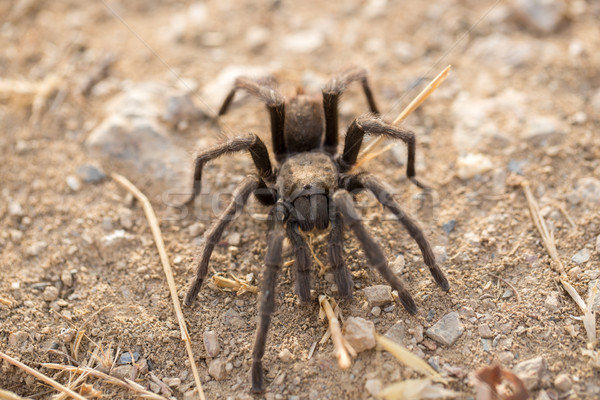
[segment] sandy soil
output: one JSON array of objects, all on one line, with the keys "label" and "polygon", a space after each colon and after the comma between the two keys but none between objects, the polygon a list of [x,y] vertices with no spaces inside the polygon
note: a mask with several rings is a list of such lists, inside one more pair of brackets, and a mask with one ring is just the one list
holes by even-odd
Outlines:
[{"label": "sandy soil", "polygon": [[[386,283],[377,273],[371,272],[355,236],[346,233],[346,259],[356,282],[354,299],[341,302],[342,315],[371,319],[381,334],[400,321],[405,328],[405,345],[453,378],[447,387],[473,397],[469,373],[496,361],[509,369],[525,360],[543,356],[549,369],[532,393],[547,398],[599,398],[600,372],[582,352],[587,342],[578,307],[557,282],[558,275],[532,222],[523,190],[511,184],[518,178],[527,179],[554,236],[569,282],[585,297],[590,282],[599,277],[600,204],[596,193],[584,183],[600,177],[599,95],[600,79],[600,9],[594,1],[568,1],[560,23],[543,33],[518,16],[511,2],[476,1],[330,2],[241,1],[171,2],[79,2],[65,0],[1,2],[0,68],[2,79],[31,83],[42,82],[42,87],[0,89],[1,168],[0,237],[0,350],[66,384],[71,376],[39,366],[46,361],[75,366],[92,358],[93,349],[135,351],[152,366],[136,380],[155,391],[151,375],[172,385],[173,398],[192,397],[193,381],[160,261],[141,207],[110,178],[96,184],[80,182],[76,169],[90,163],[128,176],[149,195],[158,214],[181,298],[192,274],[192,261],[203,233],[216,217],[201,200],[193,216],[178,220],[161,197],[172,185],[85,152],[84,140],[104,117],[104,105],[129,81],[153,81],[176,87],[184,82],[203,88],[229,66],[264,67],[273,73],[287,96],[301,83],[316,88],[332,74],[350,65],[365,66],[384,116],[392,120],[425,83],[450,63],[454,66],[450,78],[405,124],[418,134],[418,174],[435,187],[439,200],[432,214],[420,206],[419,190],[405,179],[401,146],[364,165],[398,191],[396,198],[418,218],[438,252],[452,288],[447,294],[434,285],[416,245],[405,231],[367,197],[361,198],[368,227],[392,262],[402,253],[406,261],[402,276],[418,304],[419,314],[411,317],[400,305],[374,316],[360,288]],[[265,356],[268,399],[313,399],[372,398],[364,384],[378,379],[384,386],[397,380],[420,377],[388,355],[371,350],[361,353],[347,372],[337,368],[330,342],[318,346],[309,360],[309,350],[326,332],[316,299],[310,305],[298,306],[290,267],[285,268],[278,283],[277,302]],[[257,295],[226,292],[206,286],[193,306],[184,309],[207,398],[249,399],[249,374],[256,315]],[[268,212],[252,200],[249,209],[229,227],[212,258],[210,273],[252,275],[260,283],[266,244],[266,223],[252,216]],[[219,141],[219,129],[229,135],[253,131],[269,141],[269,116],[257,101],[240,100],[217,127],[204,118],[172,133],[172,140],[190,156],[180,162],[188,172],[195,149]],[[253,168],[248,157],[240,155],[211,163],[204,176],[212,189],[227,191]],[[0,388],[33,398],[50,398],[56,391],[3,361],[0,365]],[[452,311],[458,311],[465,331],[452,346],[444,346],[418,334]],[[207,329],[217,333],[227,371],[219,382],[209,375],[202,335]],[[341,127],[367,109],[357,84],[342,98]],[[465,154],[482,154],[490,163],[488,170],[464,180],[456,176]],[[109,52],[115,59],[107,78],[86,96],[79,89]],[[133,398],[135,394],[98,379],[86,379],[107,398]],[[85,330],[76,360],[66,357],[75,350],[67,329]],[[314,292],[335,295],[328,277],[318,278],[315,266]],[[555,378],[564,372],[573,383],[566,395],[555,388]],[[317,237],[312,243],[318,259],[326,262],[326,239]],[[108,246],[104,238],[116,229],[125,229],[128,238]],[[194,100],[201,107],[217,105],[223,98],[205,98],[200,90]],[[492,338],[482,341],[481,324],[490,327]],[[575,262],[571,257],[587,249],[587,261]],[[291,361],[277,357],[284,348],[292,353]],[[456,224],[448,234],[443,227],[453,220]],[[74,191],[68,180],[79,180]]]}]

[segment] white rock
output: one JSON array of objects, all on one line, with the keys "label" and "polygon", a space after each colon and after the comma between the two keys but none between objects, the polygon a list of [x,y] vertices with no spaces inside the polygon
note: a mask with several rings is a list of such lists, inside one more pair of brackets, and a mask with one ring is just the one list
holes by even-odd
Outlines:
[{"label": "white rock", "polygon": [[283,37],[281,43],[282,49],[288,52],[302,54],[308,54],[313,52],[320,48],[324,44],[325,36],[320,30],[314,29],[309,29],[289,34]]},{"label": "white rock", "polygon": [[51,302],[57,299],[59,295],[59,289],[54,286],[47,286],[44,291],[42,295],[43,300],[48,301],[46,302]]},{"label": "white rock", "polygon": [[501,67],[510,67],[514,68],[523,66],[531,61],[535,60],[535,57],[539,54],[541,45],[536,41],[511,38],[501,33],[493,33],[493,34],[476,39],[467,52],[468,55],[479,62],[482,62],[488,65],[496,68]]},{"label": "white rock", "polygon": [[81,184],[78,178],[74,176],[70,175],[66,177],[66,182],[68,187],[74,192],[76,192],[80,190],[81,186]]},{"label": "white rock", "polygon": [[278,354],[278,358],[282,361],[286,363],[293,361],[294,357],[290,350],[286,348],[285,348]]},{"label": "white rock", "polygon": [[392,264],[392,270],[394,274],[398,276],[401,275],[404,269],[405,265],[405,258],[403,254],[399,254],[396,258]]},{"label": "white rock", "polygon": [[31,256],[36,256],[41,254],[48,246],[47,242],[43,241],[38,241],[29,246],[26,250],[27,254]]},{"label": "white rock", "polygon": [[557,118],[552,116],[532,116],[528,119],[527,126],[522,135],[524,139],[531,141],[537,144],[547,145],[548,143],[555,144],[559,142],[569,132],[565,124]]},{"label": "white rock", "polygon": [[23,210],[19,202],[13,200],[9,202],[8,207],[8,211],[11,216],[13,216],[20,217],[24,215]]},{"label": "white rock", "polygon": [[225,379],[227,371],[226,370],[226,361],[221,358],[217,358],[210,361],[208,369],[209,374],[216,380],[219,381]]},{"label": "white rock", "polygon": [[513,0],[513,5],[521,18],[527,23],[539,31],[545,33],[550,33],[556,30],[558,26],[565,16],[567,8],[565,2],[562,0]]},{"label": "white rock", "polygon": [[61,273],[61,280],[64,285],[68,287],[71,287],[73,283],[73,279],[72,275],[70,271],[66,269],[64,269]]},{"label": "white rock", "polygon": [[373,322],[364,319],[359,317],[348,317],[345,322],[343,329],[343,333],[344,337],[357,352],[361,352],[365,350],[371,349],[376,346],[375,329]]},{"label": "white rock", "polygon": [[489,171],[493,169],[494,165],[490,159],[486,156],[481,154],[471,153],[466,153],[468,154],[459,157],[456,164],[457,170],[457,176],[461,179],[465,180],[470,179],[479,174],[482,174]]},{"label": "white rock", "polygon": [[555,378],[554,382],[554,386],[561,392],[568,392],[572,387],[572,383],[571,379],[568,374],[562,373],[564,374],[560,374]]},{"label": "white rock", "polygon": [[271,31],[263,26],[251,26],[246,32],[245,39],[246,45],[252,49],[256,49],[265,46],[269,42],[271,35]]},{"label": "white rock", "polygon": [[365,389],[371,396],[376,397],[382,389],[383,387],[382,383],[380,379],[368,379],[365,383]]},{"label": "white rock", "polygon": [[447,259],[448,258],[447,251],[445,246],[434,246],[433,251],[436,258],[437,263],[444,263]]}]

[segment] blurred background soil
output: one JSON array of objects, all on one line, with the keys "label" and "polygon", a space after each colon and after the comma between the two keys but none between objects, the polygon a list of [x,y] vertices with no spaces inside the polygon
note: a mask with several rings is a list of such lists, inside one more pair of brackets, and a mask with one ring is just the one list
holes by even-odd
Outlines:
[{"label": "blurred background soil", "polygon": [[[447,294],[435,286],[411,237],[366,195],[359,198],[366,223],[416,300],[420,313],[411,317],[398,302],[374,308],[361,289],[386,282],[370,269],[354,235],[346,233],[346,259],[355,280],[355,298],[340,303],[343,315],[370,319],[380,334],[387,333],[452,380],[447,387],[473,397],[471,372],[495,362],[511,370],[527,360],[538,359],[527,382],[535,399],[600,397],[600,359],[583,352],[587,341],[580,310],[558,282],[557,266],[550,260],[532,220],[520,182],[528,181],[555,241],[568,280],[585,300],[600,276],[600,24],[600,3],[594,0],[428,1],[353,0],[341,2],[302,1],[48,1],[18,0],[0,2],[0,272],[0,350],[66,384],[73,376],[39,366],[44,362],[104,368],[98,358],[118,360],[111,373],[127,376],[132,369],[122,352],[136,353],[147,368],[136,377],[139,384],[173,399],[195,398],[193,379],[156,249],[141,207],[109,177],[112,171],[126,175],[150,197],[158,215],[181,297],[193,272],[193,256],[235,185],[254,168],[247,154],[225,157],[206,166],[204,193],[187,216],[175,204],[188,189],[194,153],[227,137],[254,131],[269,144],[269,117],[261,103],[240,94],[228,114],[215,123],[213,117],[237,75],[275,76],[283,95],[292,96],[298,86],[317,93],[331,75],[353,65],[365,67],[384,118],[391,122],[430,79],[451,63],[449,79],[404,124],[418,135],[417,174],[436,189],[438,201],[433,209],[423,206],[419,190],[404,177],[406,151],[402,143],[363,166],[393,187],[397,199],[422,223],[452,286]],[[361,353],[347,372],[338,369],[330,341],[310,349],[326,333],[326,323],[318,318],[317,294],[337,295],[330,274],[319,277],[314,263],[314,302],[298,306],[290,266],[281,273],[265,358],[267,399],[368,399],[393,381],[420,377],[388,354],[370,350]],[[209,399],[250,399],[249,373],[257,310],[255,293],[237,295],[207,284],[192,307],[184,308],[205,392]],[[252,199],[246,211],[230,225],[213,255],[209,275],[231,273],[259,284],[266,245],[265,209]],[[57,392],[6,362],[0,362],[0,388],[35,399],[48,399]],[[352,85],[340,102],[341,135],[351,120],[369,110],[358,85]],[[425,333],[441,318],[456,311],[463,329],[452,345],[440,344]],[[94,378],[85,379],[106,398],[135,398],[134,393]],[[220,345],[219,354],[206,354],[204,332],[212,330]],[[326,262],[326,236],[311,241],[318,260]],[[74,333],[86,331],[74,359]]]}]

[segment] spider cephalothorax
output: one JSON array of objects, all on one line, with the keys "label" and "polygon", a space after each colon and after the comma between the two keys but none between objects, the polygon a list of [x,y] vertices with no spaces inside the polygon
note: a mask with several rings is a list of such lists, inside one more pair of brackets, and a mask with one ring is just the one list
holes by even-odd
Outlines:
[{"label": "spider cephalothorax", "polygon": [[[352,194],[366,189],[373,193],[379,202],[395,215],[419,246],[425,262],[438,285],[445,290],[449,289],[448,281],[436,263],[431,247],[418,225],[406,215],[383,184],[375,177],[367,173],[354,174],[349,171],[356,163],[364,135],[369,134],[402,140],[408,147],[407,175],[418,187],[425,187],[415,177],[415,135],[411,132],[388,124],[377,117],[378,111],[371,92],[364,69],[353,68],[332,78],[324,88],[321,95],[299,93],[287,101],[270,84],[239,77],[220,110],[219,115],[226,113],[237,90],[242,89],[261,99],[266,105],[271,118],[272,147],[279,168],[273,169],[267,148],[258,136],[251,134],[231,139],[225,143],[201,152],[195,159],[194,188],[188,204],[200,193],[202,168],[207,162],[225,154],[248,150],[259,173],[247,176],[235,190],[233,199],[219,218],[205,234],[205,240],[198,256],[195,277],[185,299],[187,305],[191,304],[200,289],[208,271],[209,259],[225,228],[238,211],[238,204],[245,204],[252,193],[263,204],[271,207],[267,235],[266,270],[263,276],[258,325],[253,353],[252,390],[258,392],[263,391],[263,374],[262,361],[270,319],[275,307],[275,287],[277,275],[282,266],[282,250],[284,237],[288,238],[295,252],[296,292],[302,302],[310,302],[310,251],[300,231],[329,228],[328,258],[332,268],[340,296],[351,298],[353,283],[343,257],[343,229],[345,224],[351,228],[362,246],[368,261],[398,293],[400,301],[409,313],[415,314],[417,309],[413,299],[397,276],[390,270],[383,250],[366,230],[355,208]],[[348,128],[342,153],[338,155],[338,100],[348,84],[355,81],[361,82],[371,113],[354,120]]]}]

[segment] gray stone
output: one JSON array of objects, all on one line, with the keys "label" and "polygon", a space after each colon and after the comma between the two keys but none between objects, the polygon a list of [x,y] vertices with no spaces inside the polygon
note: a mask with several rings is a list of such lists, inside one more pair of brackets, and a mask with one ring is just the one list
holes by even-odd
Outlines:
[{"label": "gray stone", "polygon": [[550,292],[546,298],[544,303],[547,308],[551,311],[557,311],[560,305],[559,294],[556,292]]},{"label": "gray stone", "polygon": [[122,227],[126,229],[131,229],[133,226],[133,211],[127,208],[123,207],[118,210],[119,221]]},{"label": "gray stone", "polygon": [[458,313],[452,312],[447,314],[443,317],[435,324],[426,331],[427,335],[436,341],[447,346],[453,345],[458,338],[464,332],[464,328],[460,320]]},{"label": "gray stone", "polygon": [[397,321],[393,326],[388,329],[384,336],[390,339],[399,344],[404,345],[405,335],[405,331],[404,322],[400,321]]},{"label": "gray stone", "polygon": [[102,223],[102,227],[105,231],[109,231],[113,229],[113,222],[111,217],[104,217]]},{"label": "gray stone", "polygon": [[478,329],[479,333],[482,338],[492,338],[494,335],[488,324],[480,324],[478,327]]},{"label": "gray stone", "polygon": [[358,353],[376,347],[375,330],[374,323],[359,317],[350,317],[346,319],[343,329],[343,335],[348,342]]},{"label": "gray stone", "polygon": [[544,377],[548,372],[548,368],[546,360],[542,357],[538,357],[536,358],[521,362],[514,367],[513,372],[521,379],[528,390],[533,390],[537,388]]},{"label": "gray stone", "polygon": [[563,0],[513,0],[512,3],[517,13],[525,23],[543,33],[550,33],[556,30],[560,23],[566,17],[567,6]]},{"label": "gray stone", "polygon": [[204,230],[204,225],[200,223],[197,222],[192,224],[188,227],[188,231],[190,235],[190,236],[195,237],[200,235]]},{"label": "gray stone", "polygon": [[572,256],[571,260],[577,264],[581,264],[587,262],[590,258],[590,251],[586,248],[582,249]]},{"label": "gray stone", "polygon": [[170,87],[152,82],[146,82],[133,85],[109,102],[105,109],[106,118],[90,134],[85,143],[86,148],[96,155],[121,162],[133,167],[138,173],[161,180],[173,182],[179,187],[186,187],[190,172],[185,162],[189,157],[186,151],[175,146],[161,121],[166,100],[173,91]]},{"label": "gray stone", "polygon": [[162,117],[165,122],[174,127],[183,128],[193,121],[201,120],[205,115],[203,111],[195,105],[191,93],[177,93],[169,97],[166,102],[166,109]]},{"label": "gray stone", "polygon": [[378,306],[382,306],[392,302],[393,300],[391,292],[392,292],[391,287],[386,285],[376,285],[369,287],[365,288],[362,290],[368,302],[371,307]]},{"label": "gray stone", "polygon": [[537,145],[541,145],[545,146],[549,144],[557,144],[563,139],[568,132],[567,126],[560,120],[556,117],[552,116],[543,116],[535,115],[528,118],[526,127],[522,135],[523,138]]},{"label": "gray stone", "polygon": [[224,318],[224,324],[227,325],[232,326],[239,329],[246,327],[246,322],[241,318],[240,314],[236,311],[234,309],[230,308],[225,312],[223,316]]},{"label": "gray stone", "polygon": [[61,280],[63,284],[67,287],[71,287],[73,283],[73,279],[72,275],[70,271],[66,269],[61,272]]},{"label": "gray stone", "polygon": [[130,364],[128,365],[122,365],[114,368],[110,370],[110,375],[115,377],[119,379],[127,378],[128,379],[134,379],[135,377],[137,367]]},{"label": "gray stone", "polygon": [[219,381],[225,379],[227,371],[226,370],[226,361],[221,358],[217,358],[210,361],[208,369],[209,374],[216,380]]},{"label": "gray stone", "polygon": [[376,306],[371,309],[371,314],[376,317],[380,315],[381,313],[381,308],[377,306]]},{"label": "gray stone", "polygon": [[18,332],[13,332],[9,335],[8,342],[9,346],[13,347],[17,347],[21,345],[22,343],[26,341],[29,336],[26,332],[22,331],[16,331]]},{"label": "gray stone", "polygon": [[434,246],[433,249],[434,254],[436,258],[437,263],[443,263],[447,260],[448,256],[447,254],[446,247],[444,246]]},{"label": "gray stone", "polygon": [[106,178],[106,174],[102,170],[102,169],[97,166],[90,164],[84,164],[76,167],[76,172],[81,179],[86,183],[98,183]]},{"label": "gray stone", "polygon": [[203,335],[203,340],[207,355],[212,358],[216,357],[219,353],[221,348],[217,334],[213,331],[205,331]]},{"label": "gray stone", "polygon": [[532,40],[524,40],[509,37],[501,33],[494,33],[475,40],[468,52],[469,55],[480,62],[497,68],[505,66],[514,68],[523,66],[533,60],[539,52],[539,43]]},{"label": "gray stone", "polygon": [[560,374],[555,378],[554,383],[554,387],[561,392],[568,392],[572,387],[572,382],[570,377],[568,374],[562,373],[564,374]]},{"label": "gray stone", "polygon": [[587,177],[578,179],[576,192],[580,199],[587,202],[596,203],[600,203],[600,180],[592,177]]}]

